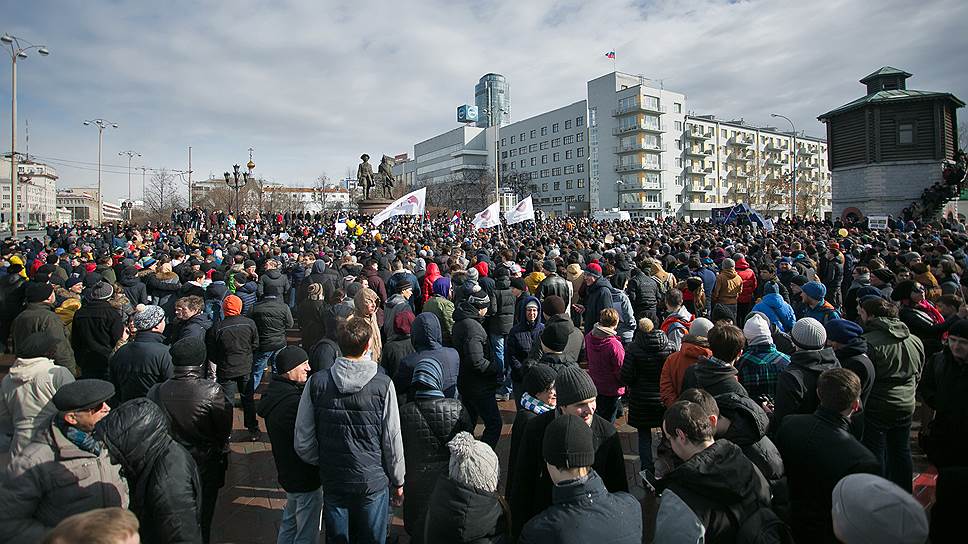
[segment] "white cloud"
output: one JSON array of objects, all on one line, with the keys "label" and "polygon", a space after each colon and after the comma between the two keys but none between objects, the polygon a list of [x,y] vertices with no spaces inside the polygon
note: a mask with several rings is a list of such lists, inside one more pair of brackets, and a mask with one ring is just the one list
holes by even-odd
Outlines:
[{"label": "white cloud", "polygon": [[[121,129],[105,134],[104,163],[121,164],[117,150],[140,150],[147,165],[186,169],[188,145],[192,145],[196,179],[248,160],[245,148],[254,147],[258,173],[274,180],[305,185],[323,171],[336,178],[355,165],[359,154],[412,152],[412,144],[453,127],[456,105],[473,100],[473,86],[482,74],[493,71],[507,75],[511,88],[513,121],[583,98],[586,81],[612,70],[603,52],[616,49],[618,69],[664,80],[665,87],[687,93],[691,110],[766,124],[772,111],[788,115],[810,134],[824,134],[815,116],[864,94],[858,79],[885,64],[914,72],[911,87],[968,96],[968,80],[960,57],[968,42],[958,23],[968,15],[968,4],[957,0],[916,3],[899,0],[872,1],[624,2],[471,1],[358,2],[97,2],[71,3],[41,0],[17,4],[16,17],[0,29],[50,46],[51,57],[28,59],[19,66],[20,119],[31,119],[31,153],[93,163],[96,157],[96,133],[80,121],[99,115],[120,123]],[[94,183],[93,171],[59,168],[66,185]],[[107,196],[122,196],[127,177],[112,173],[104,176]],[[9,101],[9,76],[0,76],[0,105]],[[9,124],[9,110],[0,106],[0,123]],[[4,131],[0,148],[10,147]]]}]

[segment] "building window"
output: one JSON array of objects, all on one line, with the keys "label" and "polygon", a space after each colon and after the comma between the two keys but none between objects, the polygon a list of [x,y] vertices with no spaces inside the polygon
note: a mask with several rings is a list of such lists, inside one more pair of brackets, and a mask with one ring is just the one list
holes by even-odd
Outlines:
[{"label": "building window", "polygon": [[501,142],[501,146],[504,147],[506,144],[505,138],[502,138]]},{"label": "building window", "polygon": [[915,126],[913,122],[903,122],[898,125],[898,145],[910,145],[914,144],[914,138]]},{"label": "building window", "polygon": [[572,122],[570,119],[565,121],[565,130],[568,130],[572,128]]},{"label": "building window", "polygon": [[676,185],[681,186],[683,185],[682,177],[681,175],[677,175],[675,178],[675,181]]},{"label": "building window", "polygon": [[585,166],[585,164],[584,163],[580,163],[576,165],[577,167],[577,172],[580,173],[584,172]]},{"label": "building window", "polygon": [[546,127],[541,127],[541,136],[543,136],[547,135],[548,128],[545,126]]},{"label": "building window", "polygon": [[575,125],[576,127],[580,127],[584,126],[584,116],[578,116],[575,121]]},{"label": "building window", "polygon": [[558,162],[560,159],[560,152],[554,152],[552,155],[552,161],[554,162]]},{"label": "building window", "polygon": [[511,149],[509,152],[509,156],[512,157],[516,156],[517,152],[517,150],[515,149]]},{"label": "building window", "polygon": [[560,182],[557,181],[553,183],[553,187],[554,191],[559,191],[560,189]]},{"label": "building window", "polygon": [[547,192],[548,190],[548,183],[543,183],[542,186],[542,192]]},{"label": "building window", "polygon": [[569,145],[573,143],[574,143],[574,136],[572,135],[568,135],[570,136],[565,136],[563,139],[563,145]]},{"label": "building window", "polygon": [[543,169],[540,173],[541,178],[545,178],[549,177],[550,171],[547,169]]},{"label": "building window", "polygon": [[518,149],[519,156],[520,155],[522,155],[526,153],[526,147],[523,146]]},{"label": "building window", "polygon": [[554,176],[560,176],[561,174],[561,167],[556,167],[551,169],[551,175]]},{"label": "building window", "polygon": [[564,174],[574,174],[575,172],[575,167],[574,165],[564,166]]},{"label": "building window", "polygon": [[524,142],[526,138],[526,134],[525,133],[521,133],[519,136],[519,140],[520,142]]},{"label": "building window", "polygon": [[547,141],[541,141],[539,146],[541,150],[545,150],[549,148],[549,142]]},{"label": "building window", "polygon": [[519,163],[519,165],[521,168],[525,167],[526,164],[526,160],[525,159],[521,159]]},{"label": "building window", "polygon": [[512,146],[515,142],[515,136],[512,135],[510,138],[510,144],[512,144]]},{"label": "building window", "polygon": [[552,140],[551,145],[552,148],[557,147],[561,145],[561,138],[556,138]]},{"label": "building window", "polygon": [[566,150],[565,155],[565,159],[572,159],[573,157],[573,151],[571,150]]},{"label": "building window", "polygon": [[676,139],[675,142],[676,142],[676,146],[678,150],[682,150],[683,148],[681,139]]},{"label": "building window", "polygon": [[528,147],[528,151],[531,152],[536,152],[538,149],[538,144],[530,144]]},{"label": "building window", "polygon": [[508,151],[502,151],[502,159],[506,159],[508,156]]},{"label": "building window", "polygon": [[548,156],[547,154],[543,154],[541,158],[541,163],[543,164],[547,164],[548,162]]},{"label": "building window", "polygon": [[566,189],[573,189],[573,181],[571,180],[566,180]]},{"label": "building window", "polygon": [[677,194],[676,197],[676,203],[682,204],[682,194]]},{"label": "building window", "polygon": [[530,138],[534,139],[536,136],[537,131],[533,129],[533,130],[530,131]]},{"label": "building window", "polygon": [[680,132],[683,130],[683,123],[680,121],[676,121],[675,124],[675,131]]},{"label": "building window", "polygon": [[[583,178],[579,178],[578,180],[577,178],[577,188],[582,189],[580,188],[584,188],[585,184],[584,180]],[[583,197],[579,196],[579,200],[582,200],[582,198]]]},{"label": "building window", "polygon": [[726,139],[727,137],[727,130],[725,129],[721,129],[721,138]]},{"label": "building window", "polygon": [[675,160],[675,165],[677,168],[681,168],[682,166],[682,159],[677,157]]},{"label": "building window", "polygon": [[532,166],[536,166],[537,158],[535,157],[531,157],[530,161],[530,165]]},{"label": "building window", "polygon": [[554,123],[552,126],[552,133],[558,133],[559,131],[559,123]]},{"label": "building window", "polygon": [[680,103],[674,103],[674,113],[682,113],[682,104]]},{"label": "building window", "polygon": [[582,132],[580,132],[576,134],[576,141],[579,142],[583,141],[584,139],[584,133]]},{"label": "building window", "polygon": [[584,155],[584,148],[582,147],[578,147],[577,149],[576,156],[579,157],[583,157]]}]

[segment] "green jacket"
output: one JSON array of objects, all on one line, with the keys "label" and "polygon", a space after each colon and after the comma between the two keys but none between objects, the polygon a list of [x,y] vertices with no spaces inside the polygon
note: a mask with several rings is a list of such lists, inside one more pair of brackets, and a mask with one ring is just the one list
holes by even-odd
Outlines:
[{"label": "green jacket", "polygon": [[898,319],[878,317],[867,322],[864,327],[866,332],[863,336],[867,341],[869,346],[868,355],[873,363],[876,376],[865,409],[865,418],[888,426],[914,413],[916,388],[925,362],[925,350],[920,339],[913,335],[905,324]]},{"label": "green jacket", "polygon": [[438,295],[435,295],[430,297],[423,307],[423,311],[435,314],[440,322],[442,331],[442,342],[445,346],[452,347],[452,333],[454,322],[453,315],[455,308],[454,303],[448,299]]}]

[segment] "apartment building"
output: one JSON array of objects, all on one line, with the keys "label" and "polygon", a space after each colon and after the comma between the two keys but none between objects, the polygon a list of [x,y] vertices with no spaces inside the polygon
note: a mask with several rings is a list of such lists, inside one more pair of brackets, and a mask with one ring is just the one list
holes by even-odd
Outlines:
[{"label": "apartment building", "polygon": [[101,207],[102,211],[98,215],[97,196],[97,187],[79,187],[60,190],[56,192],[56,207],[65,209],[70,212],[72,221],[76,222],[87,221],[93,224],[100,224],[104,222],[117,221],[122,218],[122,211],[120,203],[115,203],[104,200]]},{"label": "apartment building", "polygon": [[[17,166],[18,174],[18,223],[21,227],[34,228],[57,220],[56,199],[56,182],[58,178],[56,170],[51,166],[30,160],[18,160]],[[8,156],[0,159],[0,225],[8,229],[10,223],[11,187],[10,176],[11,164]]]}]

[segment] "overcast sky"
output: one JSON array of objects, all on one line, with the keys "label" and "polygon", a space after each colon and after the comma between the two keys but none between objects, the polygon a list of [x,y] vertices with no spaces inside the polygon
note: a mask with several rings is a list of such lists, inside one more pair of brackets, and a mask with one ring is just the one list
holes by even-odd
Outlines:
[{"label": "overcast sky", "polygon": [[[192,145],[195,180],[246,162],[248,147],[255,148],[256,172],[271,181],[308,186],[322,172],[338,179],[357,164],[359,155],[412,153],[414,143],[456,127],[456,105],[473,102],[473,86],[487,72],[504,73],[510,84],[512,122],[585,98],[586,82],[613,69],[603,53],[615,49],[618,70],[663,80],[666,88],[687,94],[689,111],[767,124],[773,111],[790,116],[807,135],[825,135],[815,116],[865,94],[857,80],[886,64],[914,73],[908,88],[950,92],[968,101],[968,72],[966,68],[968,3],[963,0],[721,1],[663,1],[417,0],[392,2],[300,0],[191,2],[0,0],[0,30],[50,47],[50,57],[32,56],[18,64],[18,142],[24,142],[24,120],[30,123],[30,153],[57,165],[62,187],[96,183],[97,131],[81,121],[100,116],[121,126],[104,134],[103,163],[125,165],[117,152],[130,149],[144,154],[132,164],[187,170],[188,147]],[[0,151],[9,152],[10,70],[4,59],[0,79]],[[112,168],[103,177],[106,197],[127,195],[125,168]]]}]

